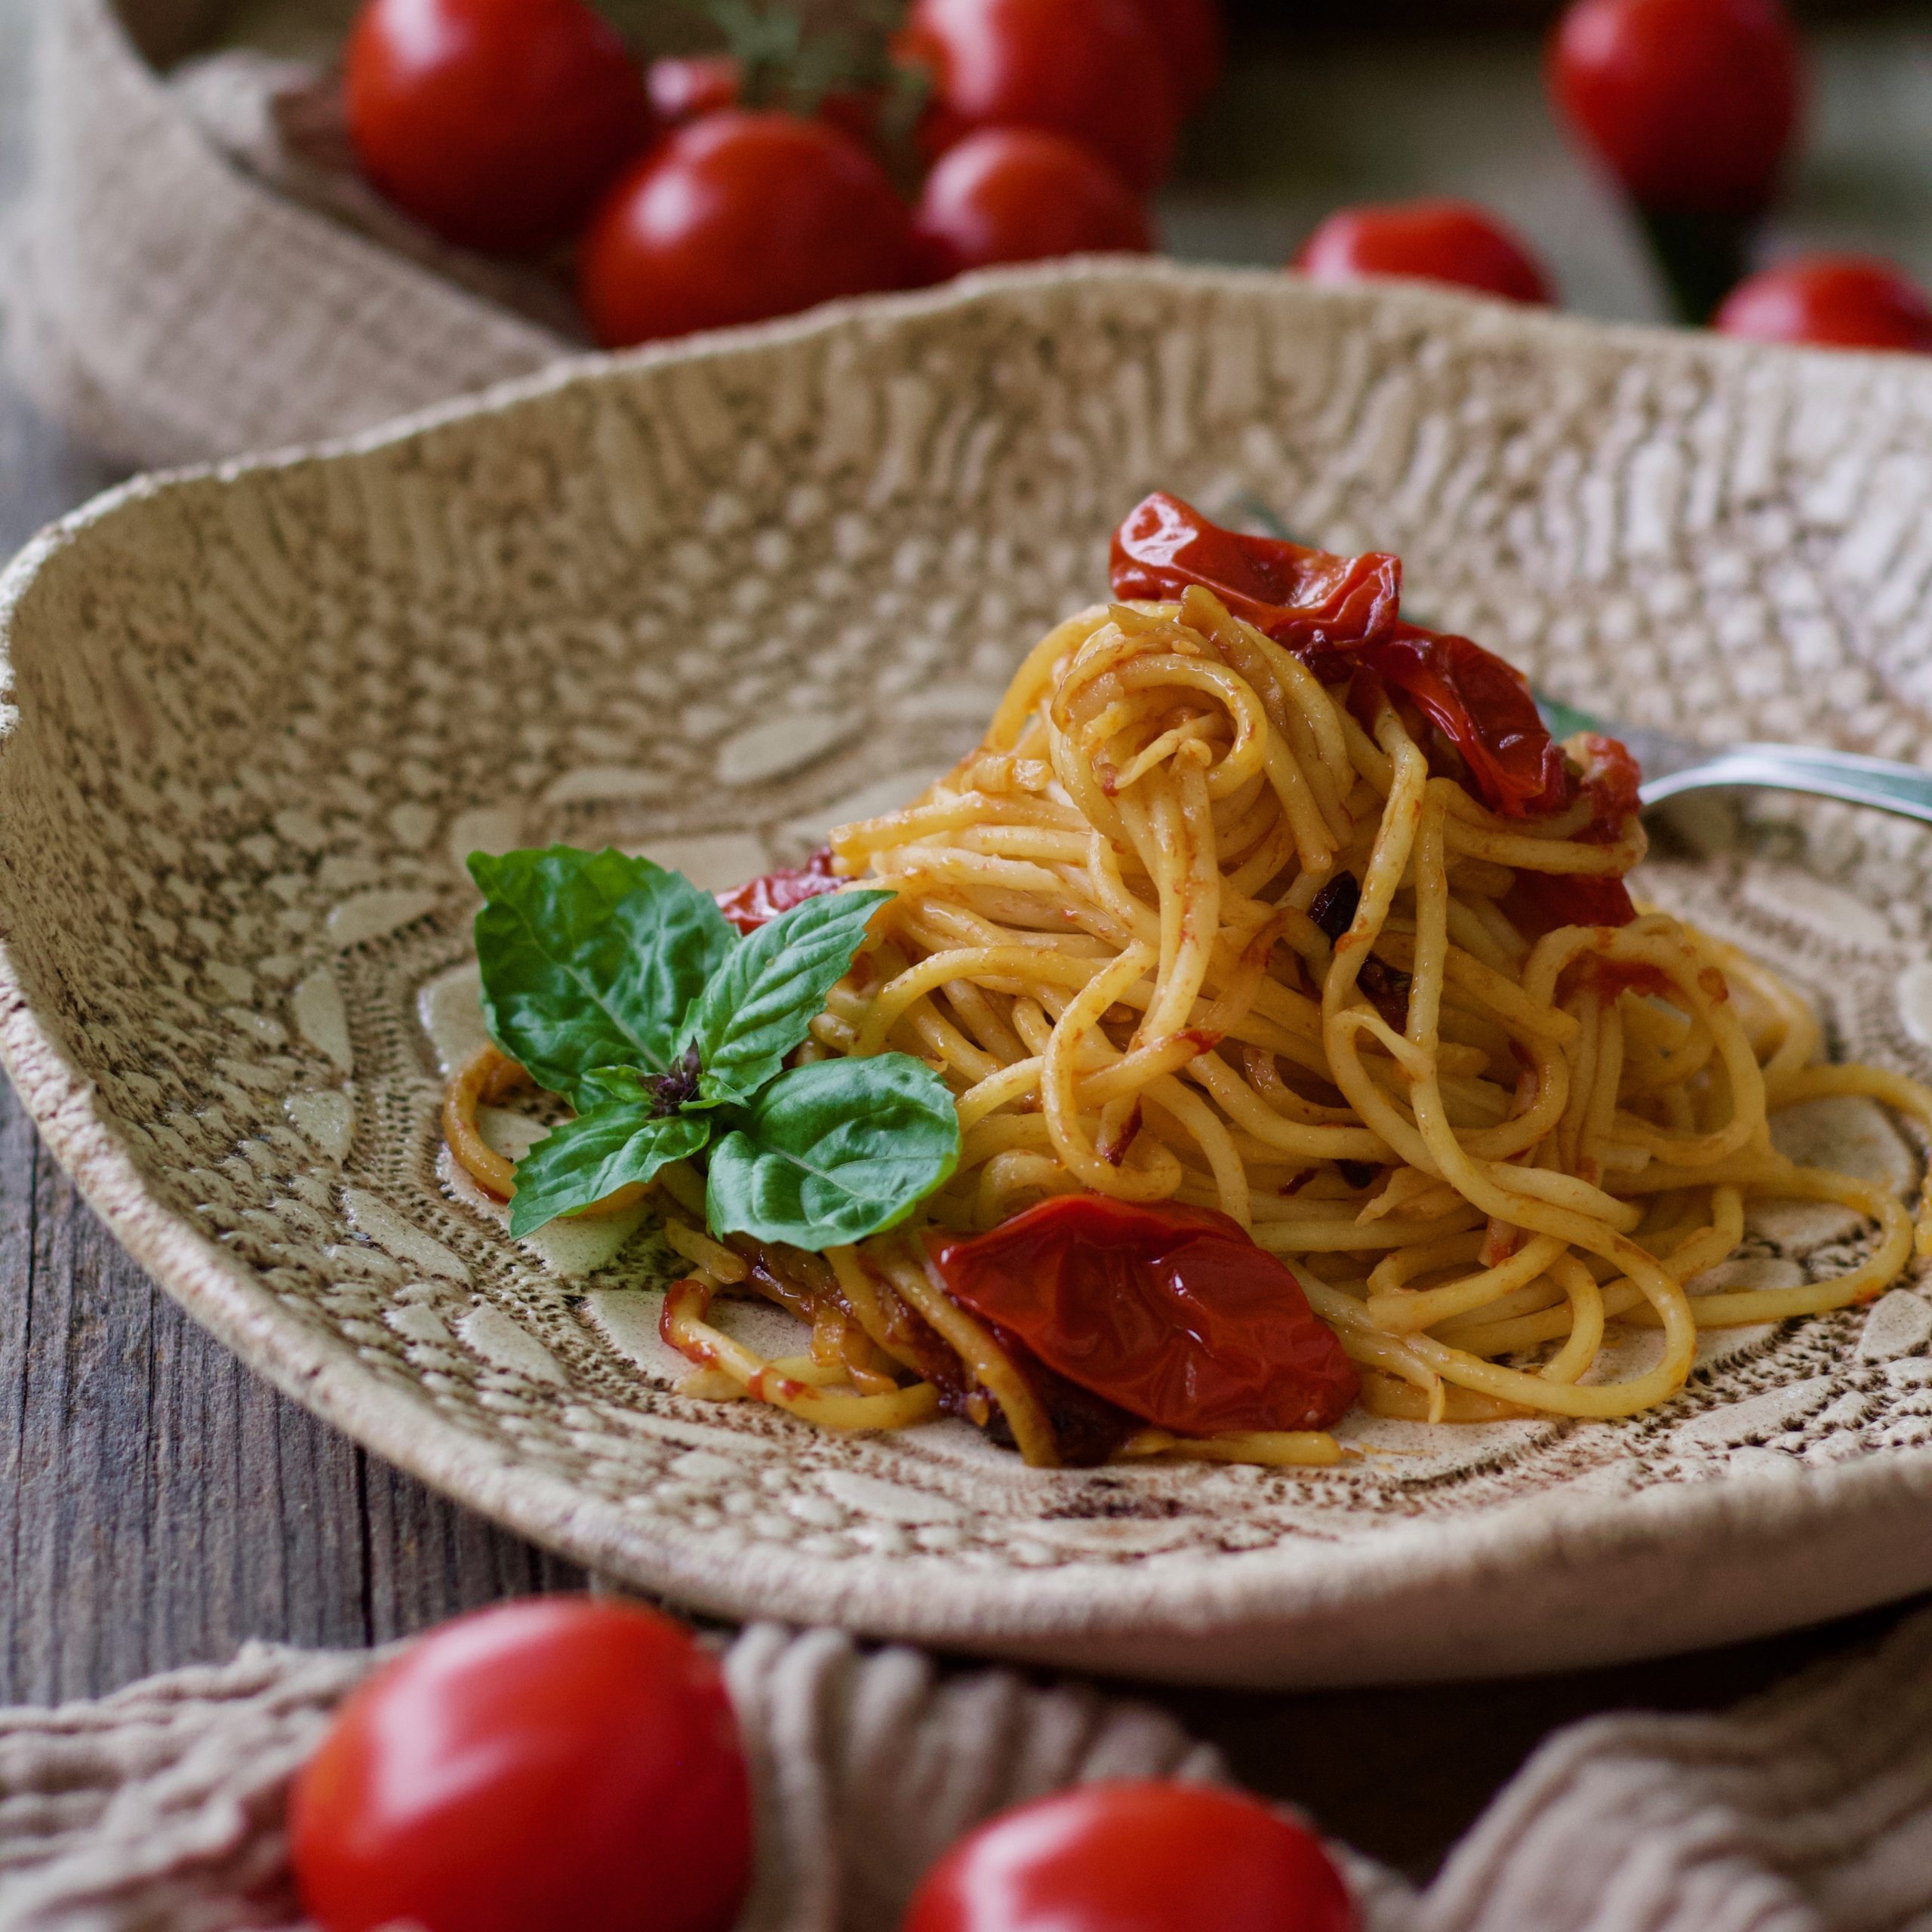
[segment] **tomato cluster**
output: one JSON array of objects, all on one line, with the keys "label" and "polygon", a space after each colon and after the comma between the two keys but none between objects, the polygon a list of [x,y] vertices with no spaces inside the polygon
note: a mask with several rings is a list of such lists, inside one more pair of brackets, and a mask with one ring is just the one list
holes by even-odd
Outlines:
[{"label": "tomato cluster", "polygon": [[[891,80],[817,88],[808,109],[757,97],[755,71],[733,54],[664,57],[645,66],[586,0],[365,0],[345,53],[343,103],[352,143],[369,180],[398,206],[449,242],[496,254],[543,258],[571,246],[584,319],[598,343],[615,347],[789,314],[838,297],[924,285],[974,268],[1088,252],[1146,251],[1152,240],[1144,198],[1167,174],[1183,120],[1217,81],[1224,54],[1220,0],[914,0],[877,63]],[[903,153],[917,192],[901,195],[887,94],[900,82],[925,97]]]},{"label": "tomato cluster", "polygon": [[[462,1619],[420,1641],[352,1694],[294,1786],[289,1821],[291,1855],[304,1910],[321,1932],[375,1932],[407,1924],[422,1932],[731,1932],[751,1889],[754,1852],[751,1783],[719,1666],[685,1630],[656,1613],[615,1604],[552,1598],[500,1607]],[[982,1826],[940,1862],[912,1903],[903,1932],[1197,1932],[1211,1920],[1218,1932],[1353,1932],[1358,1922],[1346,1884],[1313,1832],[1253,1799],[1221,1789],[1151,1782],[1090,1786],[1027,1805]]]},{"label": "tomato cluster", "polygon": [[[1146,197],[1170,169],[1180,126],[1218,81],[1226,57],[1220,0],[908,0],[859,73],[774,94],[768,59],[728,52],[641,60],[587,0],[365,0],[346,51],[343,95],[351,139],[371,182],[435,232],[465,248],[571,263],[590,334],[614,348],[792,313],[838,297],[924,285],[980,266],[1154,246]],[[1572,0],[1549,43],[1551,102],[1629,196],[1684,318],[1761,340],[1924,351],[1932,343],[1926,295],[1890,264],[1838,254],[1801,258],[1743,277],[1754,228],[1774,198],[1804,115],[1804,61],[1783,0]],[[1392,275],[1448,283],[1521,303],[1550,303],[1553,280],[1528,243],[1491,214],[1462,200],[1436,198],[1341,209],[1316,228],[1291,265],[1316,282]],[[766,23],[787,20],[791,0],[767,0]],[[897,109],[916,96],[924,108],[904,126]]]},{"label": "tomato cluster", "polygon": [[[1747,277],[1743,271],[1756,225],[1773,201],[1802,118],[1805,80],[1801,43],[1781,0],[1571,0],[1549,43],[1547,85],[1553,106],[1618,183],[1638,214],[1681,318],[1757,340],[1932,352],[1932,300],[1897,268],[1870,257],[1833,254],[1798,257]],[[1387,275],[1445,283],[1523,303],[1551,301],[1551,278],[1526,243],[1494,216],[1463,201],[1428,199],[1339,210],[1306,242],[1294,266],[1318,282]]]},{"label": "tomato cluster", "polygon": [[1638,214],[1681,315],[1730,334],[1761,340],[1867,348],[1925,349],[1932,345],[1925,295],[1889,263],[1832,254],[1798,257],[1747,278],[1743,274],[1758,222],[1774,202],[1803,119],[1805,89],[1804,51],[1783,0],[1573,0],[1550,42],[1549,88],[1558,111],[1623,189]]}]

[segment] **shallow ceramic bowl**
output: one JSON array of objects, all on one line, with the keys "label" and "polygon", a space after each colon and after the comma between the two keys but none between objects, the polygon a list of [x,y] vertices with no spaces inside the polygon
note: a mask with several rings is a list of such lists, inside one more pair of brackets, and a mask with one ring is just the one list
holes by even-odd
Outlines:
[{"label": "shallow ceramic bowl", "polygon": [[[1277,278],[1114,267],[1009,278],[582,370],[344,448],[131,486],[44,537],[0,588],[14,705],[0,747],[0,1050],[48,1140],[133,1254],[255,1368],[376,1451],[518,1530],[681,1603],[1171,1678],[1303,1684],[1571,1665],[1737,1637],[1932,1585],[1932,1303],[1905,1287],[1868,1310],[1715,1338],[1681,1399],[1627,1425],[1350,1426],[1364,1458],[1332,1473],[1195,1468],[1037,1473],[954,1423],[884,1438],[836,1438],[764,1407],[683,1399],[654,1331],[661,1254],[646,1226],[521,1247],[438,1155],[439,1062],[475,1035],[464,854],[552,839],[639,848],[718,884],[802,853],[828,823],[901,800],[976,737],[1011,667],[1048,624],[1102,591],[1106,533],[1142,491],[1165,485],[1213,506],[1252,491],[1316,539],[1402,552],[1416,608],[1506,649],[1559,694],[1638,721],[1914,752],[1932,679],[1932,365],[1798,354],[1594,327],[1425,292],[1322,293]],[[1927,1072],[1928,841],[1891,823],[1829,810],[1760,825],[1746,847],[1652,869],[1651,892],[1770,955],[1822,1001],[1837,1050]],[[1842,1266],[1859,1230],[1817,1211],[1760,1209],[1743,1276],[1786,1281]],[[1876,1113],[1841,1105],[1789,1130],[1908,1186],[1917,1156]]]}]

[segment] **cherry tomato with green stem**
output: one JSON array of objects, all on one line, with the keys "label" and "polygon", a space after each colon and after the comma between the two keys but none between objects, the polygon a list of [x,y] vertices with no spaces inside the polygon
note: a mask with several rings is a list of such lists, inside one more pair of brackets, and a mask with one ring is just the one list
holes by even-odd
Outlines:
[{"label": "cherry tomato with green stem", "polygon": [[793,314],[830,300],[912,285],[921,275],[909,214],[877,162],[854,140],[824,122],[780,112],[718,112],[675,131],[617,183],[592,220],[579,251],[580,302],[596,340],[609,348]]},{"label": "cherry tomato with green stem", "polygon": [[1780,0],[1576,0],[1559,23],[1549,57],[1550,88],[1562,112],[1641,208],[1707,214],[1753,216],[1767,204],[1799,119],[1802,72],[1797,35]]},{"label": "cherry tomato with green stem", "polygon": [[900,59],[928,71],[934,91],[922,136],[935,155],[977,128],[1006,125],[1041,128],[1082,142],[1109,162],[1133,188],[1146,192],[1158,184],[1171,166],[1180,120],[1173,80],[1142,0],[915,0],[897,45]]},{"label": "cherry tomato with green stem", "polygon": [[619,34],[582,0],[367,0],[352,26],[345,54],[344,107],[350,140],[366,177],[386,197],[448,241],[485,253],[537,254],[568,238],[622,167],[648,143],[654,126],[642,76]]},{"label": "cherry tomato with green stem", "polygon": [[1724,334],[1761,341],[1932,353],[1932,302],[1924,289],[1890,263],[1874,257],[1850,254],[1819,254],[1796,257],[1764,269],[1737,285],[1719,307],[1713,325]]},{"label": "cherry tomato with green stem", "polygon": [[750,1884],[752,1822],[748,1775],[733,1712],[717,1663],[676,1623],[640,1607],[558,1597],[500,1606],[460,1620],[422,1638],[354,1692],[295,1784],[290,1810],[291,1857],[305,1912],[325,1932],[370,1932],[405,1922],[428,1932],[530,1932],[532,1927],[570,1927],[570,1932],[731,1932]]},{"label": "cherry tomato with green stem", "polygon": [[1804,78],[1800,42],[1780,0],[1574,0],[1553,36],[1547,63],[1549,91],[1561,115],[1618,181],[1635,205],[1681,319],[1702,323],[1743,272],[1754,225],[1772,198],[1801,118]]},{"label": "cherry tomato with green stem", "polygon": [[915,214],[915,229],[930,253],[931,272],[941,277],[974,268],[1098,252],[1146,252],[1153,244],[1148,216],[1138,197],[1107,164],[1091,150],[1064,137],[1029,128],[980,129],[942,155],[929,174]]},{"label": "cherry tomato with green stem", "polygon": [[1546,304],[1552,299],[1549,274],[1522,240],[1497,218],[1475,205],[1453,199],[1426,198],[1404,202],[1362,205],[1338,210],[1319,224],[1299,251],[1293,266],[1315,281],[1333,284],[1376,276],[1423,280],[1459,286],[1524,303]]},{"label": "cherry tomato with green stem", "polygon": [[905,1918],[901,1932],[1354,1932],[1358,1921],[1345,1883],[1314,1833],[1253,1798],[1214,1787],[1150,1783],[1088,1786],[1044,1799],[998,1817],[958,1844],[926,1877]]}]

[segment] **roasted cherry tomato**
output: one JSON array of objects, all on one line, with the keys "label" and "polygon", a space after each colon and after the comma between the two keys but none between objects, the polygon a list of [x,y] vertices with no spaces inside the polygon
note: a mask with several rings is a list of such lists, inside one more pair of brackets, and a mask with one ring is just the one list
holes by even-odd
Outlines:
[{"label": "roasted cherry tomato", "polygon": [[998,1817],[960,1842],[928,1875],[910,1907],[901,1932],[1353,1932],[1358,1922],[1345,1881],[1313,1833],[1251,1798],[1209,1786],[1152,1783],[1093,1785],[1048,1798]]},{"label": "roasted cherry tomato", "polygon": [[1458,285],[1526,303],[1548,303],[1552,298],[1549,275],[1524,244],[1497,218],[1470,203],[1448,199],[1426,199],[1343,208],[1326,217],[1305,242],[1294,265],[1314,281],[1332,284],[1374,276],[1411,278]]},{"label": "roasted cherry tomato", "polygon": [[832,299],[910,285],[918,272],[909,215],[878,163],[856,141],[823,122],[781,113],[728,111],[677,131],[618,183],[594,218],[580,251],[579,295],[595,337],[605,346],[618,346],[794,313]]},{"label": "roasted cherry tomato", "polygon": [[900,57],[930,71],[935,94],[926,132],[929,146],[943,150],[976,128],[1001,124],[1040,128],[1082,141],[1108,160],[1133,187],[1146,191],[1163,179],[1171,164],[1180,118],[1167,65],[1141,0],[915,0],[899,45]]},{"label": "roasted cherry tomato", "polygon": [[[1542,873],[1524,869],[1516,871],[1513,886],[1501,902],[1505,913],[1524,936],[1533,940],[1560,927],[1576,925],[1620,927],[1632,923],[1638,915],[1622,876]],[[1590,805],[1590,818],[1574,835],[1580,843],[1607,844],[1620,839],[1641,807],[1641,772],[1638,761],[1623,743],[1598,734],[1586,734],[1565,748],[1583,764],[1581,791]],[[1643,968],[1624,974],[1623,984],[1650,986],[1656,976]]]},{"label": "roasted cherry tomato", "polygon": [[1642,208],[1657,211],[1722,216],[1752,216],[1767,204],[1799,118],[1802,75],[1796,35],[1780,0],[1575,0],[1561,20],[1551,49],[1551,90],[1564,114]]},{"label": "roasted cherry tomato", "polygon": [[1614,844],[1622,835],[1629,818],[1641,811],[1642,774],[1638,761],[1623,743],[1602,735],[1586,733],[1566,747],[1584,767],[1582,789],[1591,805],[1591,822],[1576,835],[1582,842]]},{"label": "roasted cherry tomato", "polygon": [[1174,601],[1193,584],[1212,591],[1229,611],[1300,655],[1326,682],[1340,682],[1367,671],[1418,706],[1460,756],[1472,792],[1494,810],[1512,817],[1547,816],[1564,809],[1576,795],[1564,760],[1538,714],[1526,681],[1511,665],[1466,638],[1429,632],[1399,620],[1401,564],[1392,555],[1373,553],[1350,558],[1220,528],[1180,500],[1161,492],[1146,498],[1121,525],[1112,541],[1112,586],[1122,599]]},{"label": "roasted cherry tomato", "polygon": [[1120,525],[1112,539],[1110,583],[1116,595],[1127,600],[1176,601],[1193,584],[1210,589],[1232,612],[1289,647],[1310,655],[1356,645],[1386,632],[1398,619],[1401,580],[1400,559],[1385,552],[1346,558],[1276,539],[1239,533],[1217,525],[1191,506],[1164,491],[1146,497]]},{"label": "roasted cherry tomato", "polygon": [[1004,128],[979,130],[943,155],[929,175],[915,216],[915,229],[930,251],[931,272],[941,277],[977,267],[1096,252],[1146,252],[1152,244],[1147,217],[1137,197],[1113,169],[1091,150],[1065,137],[1030,128]]},{"label": "roasted cherry tomato", "polygon": [[1617,877],[1540,873],[1518,871],[1509,892],[1499,902],[1503,912],[1524,937],[1534,941],[1550,931],[1568,926],[1623,927],[1633,922],[1638,914],[1623,879]]},{"label": "roasted cherry tomato", "polygon": [[811,898],[836,892],[851,882],[833,870],[833,855],[829,848],[819,848],[800,866],[781,869],[715,896],[721,912],[741,933],[747,935]]},{"label": "roasted cherry tomato", "polygon": [[1924,290],[1891,264],[1878,258],[1850,254],[1819,254],[1795,258],[1753,275],[1736,287],[1719,309],[1713,325],[1727,334],[1757,340],[1932,352],[1932,304]]},{"label": "roasted cherry tomato", "polygon": [[1021,1342],[1058,1375],[1151,1424],[1186,1435],[1324,1429],[1340,1419],[1358,1393],[1358,1376],[1334,1334],[1312,1312],[1294,1275],[1226,1215],[1168,1202],[1149,1207],[1083,1195],[1054,1198],[978,1236],[940,1241],[934,1257],[952,1298]]},{"label": "roasted cherry tomato", "polygon": [[1178,108],[1183,117],[1198,106],[1220,82],[1226,63],[1226,23],[1220,0],[1140,0],[1168,65]]},{"label": "roasted cherry tomato", "polygon": [[[1500,903],[1520,933],[1533,940],[1560,927],[1574,925],[1621,927],[1632,923],[1638,915],[1621,876],[1549,874],[1519,869],[1510,891]],[[1587,734],[1568,748],[1583,764],[1581,790],[1590,804],[1590,820],[1574,836],[1583,843],[1611,844],[1623,837],[1630,819],[1641,810],[1641,771],[1637,760],[1620,740]],[[1622,983],[1654,991],[1656,976],[1646,968],[1634,968],[1622,975]]]},{"label": "roasted cherry tomato", "polygon": [[1449,743],[1466,768],[1466,787],[1496,812],[1512,817],[1545,817],[1563,811],[1574,799],[1575,787],[1562,752],[1551,737],[1522,674],[1506,660],[1466,638],[1399,623],[1385,637],[1371,641],[1355,654],[1355,663],[1414,704]]},{"label": "roasted cherry tomato", "polygon": [[354,1693],[297,1782],[291,1805],[291,1854],[305,1910],[325,1932],[366,1932],[405,1923],[424,1932],[525,1932],[547,1926],[579,1932],[730,1932],[749,1887],[752,1831],[749,1781],[734,1716],[717,1665],[678,1625],[641,1608],[558,1597],[497,1607],[460,1620],[422,1639]]},{"label": "roasted cherry tomato", "polygon": [[619,35],[582,0],[367,0],[351,31],[346,54],[345,105],[349,136],[364,171],[382,193],[448,241],[503,254],[538,252],[570,236],[623,165],[648,143],[654,125],[643,79]]}]

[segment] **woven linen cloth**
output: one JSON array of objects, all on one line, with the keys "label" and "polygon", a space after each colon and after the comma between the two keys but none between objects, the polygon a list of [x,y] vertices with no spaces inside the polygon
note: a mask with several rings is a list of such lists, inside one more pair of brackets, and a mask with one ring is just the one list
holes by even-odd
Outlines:
[{"label": "woven linen cloth", "polygon": [[[546,320],[541,284],[493,274],[487,265],[445,251],[331,173],[281,153],[268,118],[275,96],[300,84],[291,69],[241,57],[223,69],[166,81],[141,57],[108,0],[48,0],[41,22],[31,180],[24,205],[9,215],[5,275],[9,359],[28,392],[72,433],[107,456],[142,466],[185,463],[337,436],[535,371],[580,347]],[[162,0],[126,0],[127,18],[160,27],[171,11]]]},{"label": "woven linen cloth", "polygon": [[[1726,1715],[1592,1719],[1552,1737],[1497,1799],[1423,1895],[1343,1850],[1368,1932],[1921,1932],[1932,1924],[1932,1613],[1921,1613],[1868,1657],[1823,1666]],[[1220,1761],[1160,1713],[1072,1687],[1037,1688],[1007,1671],[943,1677],[929,1659],[903,1648],[866,1653],[841,1634],[755,1627],[737,1638],[724,1661],[760,1794],[760,1874],[741,1932],[891,1932],[919,1875],[961,1830],[996,1810],[1066,1785],[1118,1777],[1220,1777]],[[296,1925],[280,1817],[289,1777],[371,1658],[249,1644],[229,1666],[176,1671],[92,1703],[0,1713],[0,1926],[10,1932],[216,1932]]]},{"label": "woven linen cloth", "polygon": [[1410,1932],[1915,1932],[1932,1927],[1932,1613],[1919,1613],[1899,1626],[1872,1657],[1821,1666],[1727,1715],[1712,1717],[1623,1716],[1586,1721],[1545,1743],[1452,1855],[1415,1917]]}]

